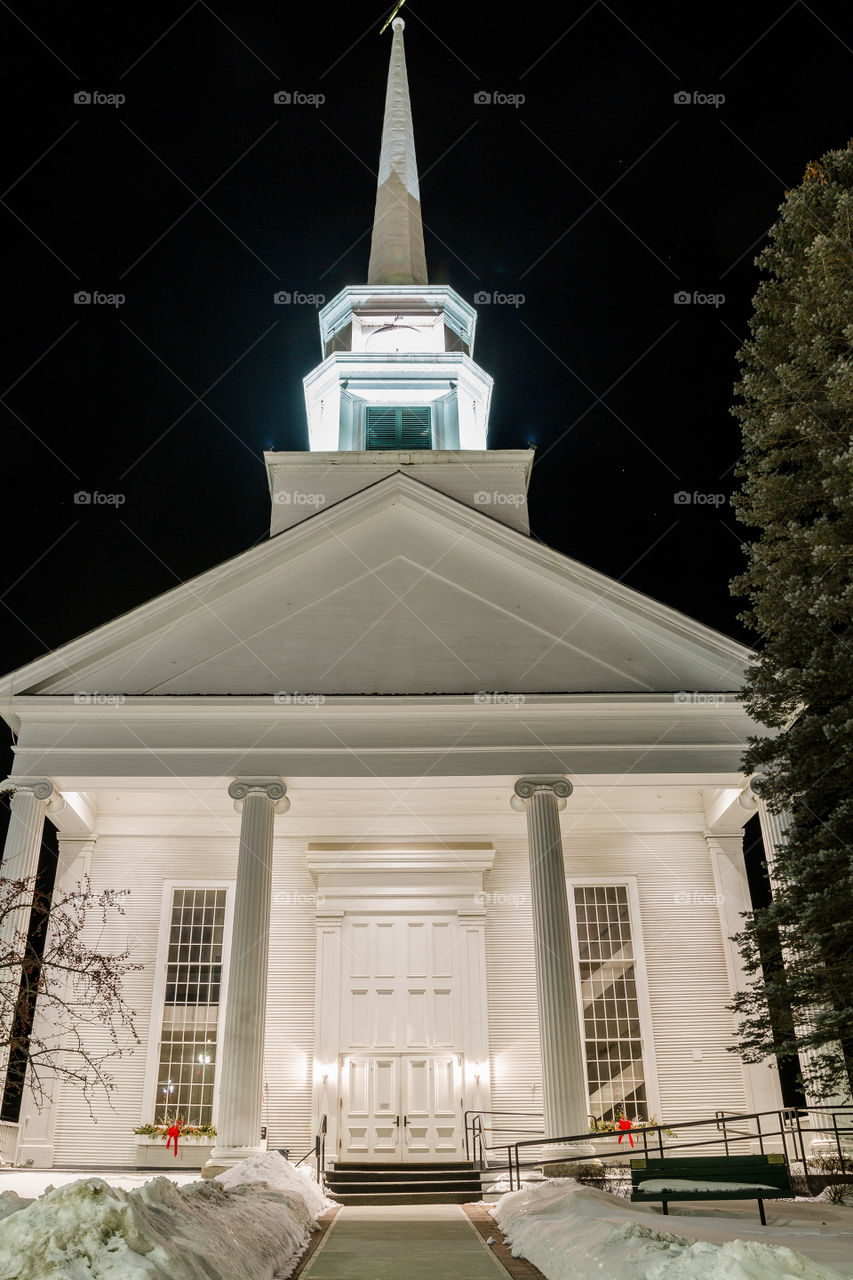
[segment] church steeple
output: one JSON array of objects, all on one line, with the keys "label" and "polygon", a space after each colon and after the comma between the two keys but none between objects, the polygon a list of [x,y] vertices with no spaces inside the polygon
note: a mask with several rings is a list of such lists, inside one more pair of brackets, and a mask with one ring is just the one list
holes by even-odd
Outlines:
[{"label": "church steeple", "polygon": [[526,534],[529,530],[526,500],[533,450],[488,450],[487,445],[492,379],[473,359],[476,309],[447,284],[428,284],[413,133],[403,41],[403,20],[394,16],[368,283],[343,288],[319,313],[322,361],[304,380],[309,451],[265,453],[272,503],[271,534],[282,532],[316,513],[400,472]]},{"label": "church steeple", "polygon": [[413,128],[403,39],[404,21],[397,16],[392,23],[393,35],[386,95],[375,210],[368,275],[368,285],[424,285],[428,284]]}]

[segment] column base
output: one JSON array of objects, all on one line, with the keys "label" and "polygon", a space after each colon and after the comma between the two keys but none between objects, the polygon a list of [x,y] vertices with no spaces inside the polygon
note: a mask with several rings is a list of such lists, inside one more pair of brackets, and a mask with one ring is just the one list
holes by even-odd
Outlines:
[{"label": "column base", "polygon": [[15,1160],[16,1165],[33,1169],[51,1169],[54,1165],[54,1143],[28,1143],[23,1139],[19,1144]]},{"label": "column base", "polygon": [[590,1143],[578,1143],[574,1144],[550,1144],[542,1148],[543,1170],[544,1177],[573,1177],[580,1167],[588,1168],[592,1166],[601,1167],[601,1162],[598,1158],[596,1148]]},{"label": "column base", "polygon": [[200,1176],[204,1179],[210,1179],[239,1163],[252,1157],[266,1154],[267,1147],[259,1145],[251,1147],[215,1147],[211,1152],[209,1160],[202,1167]]}]

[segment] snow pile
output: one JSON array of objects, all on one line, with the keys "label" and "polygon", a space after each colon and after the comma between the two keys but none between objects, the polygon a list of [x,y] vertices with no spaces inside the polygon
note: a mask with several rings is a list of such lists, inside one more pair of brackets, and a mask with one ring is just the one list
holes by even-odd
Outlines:
[{"label": "snow pile", "polygon": [[302,1197],[310,1214],[315,1218],[330,1208],[335,1207],[335,1202],[326,1198],[311,1174],[310,1170],[304,1166],[295,1166],[275,1151],[269,1151],[247,1159],[219,1174],[215,1180],[228,1189],[250,1183],[265,1183],[274,1190]]},{"label": "snow pile", "polygon": [[12,1190],[7,1190],[0,1193],[0,1221],[13,1213],[22,1209],[32,1202],[30,1199],[23,1199],[17,1193]]},{"label": "snow pile", "polygon": [[705,1241],[692,1242],[681,1236],[656,1229],[627,1216],[628,1204],[619,1205],[608,1193],[586,1188],[571,1180],[543,1184],[506,1195],[490,1210],[501,1230],[508,1236],[513,1255],[527,1258],[550,1280],[662,1280],[841,1280],[839,1273],[785,1247],[740,1240],[717,1244]]},{"label": "snow pile", "polygon": [[313,1216],[302,1196],[269,1189],[262,1185],[240,1185],[229,1191],[215,1180],[193,1183],[181,1190],[165,1177],[157,1177],[136,1190],[123,1191],[98,1178],[83,1179],[46,1192],[40,1199],[0,1221],[0,1280],[139,1280],[271,1280],[276,1275],[288,1274],[306,1247]]},{"label": "snow pile", "polygon": [[853,1185],[849,1184],[836,1184],[825,1187],[817,1198],[819,1201],[832,1203],[838,1205],[853,1206]]}]

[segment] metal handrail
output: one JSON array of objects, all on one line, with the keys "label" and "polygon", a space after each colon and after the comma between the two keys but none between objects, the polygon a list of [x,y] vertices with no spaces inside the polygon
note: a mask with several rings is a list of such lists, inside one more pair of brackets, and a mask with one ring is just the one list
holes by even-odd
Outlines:
[{"label": "metal handrail", "polygon": [[[847,1173],[842,1135],[853,1137],[853,1105],[836,1107],[784,1108],[774,1111],[730,1114],[722,1111],[716,1111],[713,1118],[633,1128],[627,1132],[642,1143],[643,1156],[648,1157],[651,1143],[653,1151],[663,1159],[666,1150],[681,1152],[691,1147],[723,1146],[728,1156],[730,1142],[757,1141],[762,1154],[768,1139],[780,1138],[786,1166],[790,1170],[791,1158],[802,1162],[806,1184],[811,1192],[803,1129],[812,1137],[820,1133],[833,1134],[842,1175]],[[588,1131],[582,1134],[518,1141],[507,1148],[510,1189],[521,1185],[521,1149],[546,1145],[587,1145],[594,1135]],[[681,1132],[710,1126],[722,1135],[717,1138],[705,1136],[694,1142],[679,1141],[666,1145],[663,1140],[676,1128]],[[625,1150],[614,1152],[596,1152],[596,1160],[625,1157]],[[575,1155],[562,1158],[559,1163],[583,1162],[589,1160],[589,1155]],[[744,1133],[740,1128],[732,1129],[732,1121],[739,1126],[751,1121],[755,1121],[755,1129]],[[526,1161],[524,1167],[534,1168],[553,1161],[541,1159]],[[831,1116],[832,1124],[813,1124],[811,1117]],[[762,1126],[762,1120],[772,1117],[777,1121],[776,1127]],[[839,1116],[849,1121],[839,1129]],[[788,1147],[789,1138],[792,1146],[792,1157]]]},{"label": "metal handrail", "polygon": [[484,1132],[497,1133],[508,1131],[517,1133],[524,1132],[533,1132],[513,1126],[507,1130],[502,1127],[483,1123],[483,1117],[516,1117],[544,1119],[542,1112],[477,1110],[469,1109],[464,1112],[464,1136],[466,1160],[471,1160],[482,1169],[484,1151],[497,1149],[487,1147],[484,1140]]},{"label": "metal handrail", "polygon": [[310,1157],[314,1156],[316,1160],[316,1176],[318,1184],[322,1190],[325,1170],[325,1146],[327,1130],[327,1116],[323,1115],[312,1146],[300,1159],[295,1162],[296,1168]]}]

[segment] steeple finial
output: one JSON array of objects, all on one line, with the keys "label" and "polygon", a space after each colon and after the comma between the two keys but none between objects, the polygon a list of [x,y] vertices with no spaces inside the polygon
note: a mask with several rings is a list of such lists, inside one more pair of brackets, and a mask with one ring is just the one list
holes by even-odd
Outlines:
[{"label": "steeple finial", "polygon": [[424,285],[428,284],[415,149],[403,40],[404,20],[396,16],[392,22],[393,34],[382,137],[376,202],[368,276],[369,285]]}]

